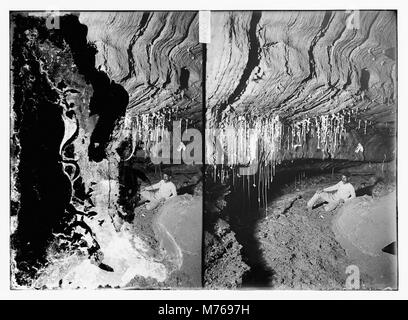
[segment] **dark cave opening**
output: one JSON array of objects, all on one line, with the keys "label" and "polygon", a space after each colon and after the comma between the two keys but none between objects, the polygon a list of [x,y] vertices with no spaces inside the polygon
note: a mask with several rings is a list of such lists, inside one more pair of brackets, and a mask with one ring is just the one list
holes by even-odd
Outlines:
[{"label": "dark cave opening", "polygon": [[186,67],[182,67],[180,73],[180,90],[188,90],[189,86],[189,82],[190,72]]},{"label": "dark cave opening", "polygon": [[370,73],[368,69],[367,68],[363,68],[361,71],[360,81],[360,85],[361,91],[366,91],[369,89]]},{"label": "dark cave opening", "polygon": [[[130,140],[124,140],[116,150],[120,156],[119,169],[119,195],[118,204],[122,207],[124,216],[120,217],[129,222],[133,221],[135,214],[135,209],[140,201],[140,197],[139,192],[142,182],[152,184],[148,176],[147,177],[148,172],[147,167],[152,164],[147,158],[133,156],[129,157],[132,151],[132,144]],[[141,146],[136,146],[135,151],[136,153],[141,150]]]},{"label": "dark cave opening", "polygon": [[[302,159],[291,161],[285,161],[276,167],[276,173],[266,195],[267,199],[263,199],[262,193],[260,201],[258,201],[258,186],[256,185],[257,175],[237,178],[233,185],[230,185],[230,193],[225,197],[226,205],[220,216],[227,221],[236,235],[237,241],[243,246],[241,250],[244,262],[250,266],[250,270],[243,275],[242,283],[242,287],[270,287],[274,277],[274,271],[268,268],[264,260],[264,254],[260,248],[259,241],[256,237],[256,231],[258,223],[267,216],[268,213],[264,203],[271,204],[278,196],[283,195],[282,191],[285,186],[298,183],[300,185],[301,181],[310,178],[330,174],[340,179],[341,173],[353,168],[361,166],[364,163],[360,161],[338,160]],[[375,185],[383,179],[379,177],[369,184],[357,185],[355,187],[357,197],[365,195],[372,195],[372,191]],[[351,182],[353,182],[353,173],[351,176]],[[376,175],[372,173],[370,175]]]}]

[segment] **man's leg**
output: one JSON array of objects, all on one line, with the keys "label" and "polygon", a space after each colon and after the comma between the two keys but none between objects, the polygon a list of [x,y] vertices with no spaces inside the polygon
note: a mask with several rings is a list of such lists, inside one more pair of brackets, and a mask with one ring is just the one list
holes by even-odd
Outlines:
[{"label": "man's leg", "polygon": [[312,208],[315,203],[320,197],[322,193],[323,192],[316,192],[310,200],[308,201],[307,206],[308,208]]},{"label": "man's leg", "polygon": [[152,210],[154,209],[159,205],[160,201],[154,200],[150,201],[146,206],[147,211],[148,210]]},{"label": "man's leg", "polygon": [[152,201],[154,200],[155,192],[151,191],[142,191],[140,194],[142,200]]},{"label": "man's leg", "polygon": [[339,200],[335,198],[332,194],[329,194],[326,200],[329,203],[325,205],[324,208],[326,212],[329,212],[335,209],[337,206],[339,202]]},{"label": "man's leg", "polygon": [[339,202],[330,202],[324,206],[325,211],[328,212],[332,211],[333,210],[337,207],[338,203]]},{"label": "man's leg", "polygon": [[316,201],[320,199],[324,201],[327,201],[330,205],[328,208],[328,210],[326,210],[326,205],[325,208],[326,211],[330,211],[332,210],[337,206],[337,202],[334,198],[332,194],[327,192],[321,191],[323,192],[316,192],[312,198],[311,198],[307,204],[308,209],[309,208],[312,208]]},{"label": "man's leg", "polygon": [[157,192],[151,191],[144,191],[142,192],[141,193],[141,197],[149,201],[151,201],[146,205],[146,209],[149,210],[155,209],[159,204],[160,203],[160,199],[157,194]]},{"label": "man's leg", "polygon": [[325,205],[324,206],[325,211],[327,212],[331,211],[336,208],[338,204],[338,200],[334,195],[333,193],[323,192],[320,194],[320,198],[328,203]]}]

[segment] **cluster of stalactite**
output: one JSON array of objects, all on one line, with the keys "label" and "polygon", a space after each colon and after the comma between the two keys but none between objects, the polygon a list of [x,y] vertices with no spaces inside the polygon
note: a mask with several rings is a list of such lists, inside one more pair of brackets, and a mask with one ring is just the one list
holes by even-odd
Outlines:
[{"label": "cluster of stalactite", "polygon": [[317,149],[323,150],[323,158],[324,158],[335,153],[346,133],[345,121],[346,117],[343,113],[338,113],[336,114],[328,115],[328,114],[305,119],[294,123],[287,126],[288,134],[287,144],[288,143],[287,149],[295,149],[298,147],[304,147],[307,143],[308,136],[317,137]]},{"label": "cluster of stalactite", "polygon": [[316,149],[322,151],[323,160],[334,156],[346,137],[347,128],[367,131],[367,120],[358,119],[358,110],[344,109],[339,112],[311,117],[296,121],[288,122],[283,120],[277,115],[266,117],[257,117],[235,116],[224,117],[221,122],[208,121],[206,136],[206,163],[210,174],[214,180],[224,184],[229,183],[234,184],[241,183],[248,186],[248,191],[251,186],[258,189],[258,202],[265,201],[267,192],[275,174],[275,167],[284,160],[291,160],[295,151],[299,148],[306,153],[310,149],[309,142],[312,138],[317,142]]},{"label": "cluster of stalactite", "polygon": [[127,157],[126,161],[133,157],[135,154],[136,150],[143,150],[145,158],[146,157],[158,156],[153,154],[154,150],[152,147],[166,137],[169,138],[173,129],[173,121],[180,121],[181,127],[181,133],[189,127],[189,120],[187,119],[180,118],[178,109],[168,108],[164,108],[152,113],[140,114],[136,114],[132,116],[126,115],[124,121],[122,128],[125,131],[124,136],[129,136],[131,140],[132,148],[130,155]]},{"label": "cluster of stalactite", "polygon": [[219,127],[212,126],[206,130],[206,163],[213,166],[213,174],[214,180],[219,180],[224,183],[230,176],[230,172],[238,172],[232,175],[232,180],[237,175],[252,175],[251,169],[246,170],[240,167],[248,166],[251,168],[258,168],[258,163],[262,162],[261,167],[267,167],[271,169],[267,172],[272,176],[272,171],[279,159],[278,159],[281,142],[283,125],[278,116],[266,118],[251,118],[243,116],[226,118],[220,123]]}]

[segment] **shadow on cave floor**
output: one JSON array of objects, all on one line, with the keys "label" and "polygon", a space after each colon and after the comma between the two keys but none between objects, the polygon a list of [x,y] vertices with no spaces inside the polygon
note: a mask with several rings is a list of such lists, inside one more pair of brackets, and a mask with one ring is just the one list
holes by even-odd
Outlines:
[{"label": "shadow on cave floor", "polygon": [[241,254],[245,263],[250,266],[250,270],[244,274],[242,281],[242,287],[254,287],[256,288],[269,287],[274,275],[273,271],[267,266],[265,262],[257,240],[255,236],[255,231],[257,223],[263,216],[262,209],[257,210],[253,208],[253,211],[249,211],[245,212],[253,218],[243,218],[238,222],[231,221],[232,228],[236,234],[237,241],[242,245]]},{"label": "shadow on cave floor", "polygon": [[[294,187],[294,192],[302,192],[302,180],[323,175],[331,174],[334,181],[342,175],[337,171],[361,165],[361,163],[357,163],[340,161],[319,161],[315,160],[311,166],[310,162],[300,161],[282,166],[275,176],[273,181],[267,194],[267,208],[259,207],[257,199],[258,195],[254,177],[247,180],[236,183],[227,199],[227,206],[225,212],[232,229],[236,234],[237,241],[242,245],[241,251],[244,262],[248,264],[251,269],[243,276],[242,285],[243,288],[265,287],[271,287],[274,279],[274,271],[268,266],[256,235],[259,222],[263,220],[269,213],[269,206],[274,203],[275,199],[287,192],[288,186]],[[365,194],[371,195],[374,184],[368,185],[363,184],[359,185],[355,185],[357,196],[361,196]],[[248,188],[250,191],[248,196]]]}]

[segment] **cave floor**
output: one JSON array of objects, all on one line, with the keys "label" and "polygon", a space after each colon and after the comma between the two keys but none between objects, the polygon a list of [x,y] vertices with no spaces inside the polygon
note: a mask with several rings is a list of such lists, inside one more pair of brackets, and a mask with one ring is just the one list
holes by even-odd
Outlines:
[{"label": "cave floor", "polygon": [[[160,208],[160,205],[156,208],[152,210],[147,210],[145,203],[135,208],[135,216],[131,225],[132,232],[139,236],[143,240],[144,240],[149,247],[149,251],[151,256],[161,259],[161,255],[158,243],[152,226],[154,217],[158,212]],[[172,181],[176,186],[179,195],[187,193],[194,194],[194,189],[200,177],[200,173],[196,168],[188,170],[185,166],[180,165],[178,170],[176,172],[175,165],[171,171],[175,171],[172,178]],[[148,178],[153,183],[160,181],[160,173],[155,171],[147,174]],[[149,184],[143,184],[143,188]]]},{"label": "cave floor", "polygon": [[[174,266],[160,247],[153,225],[155,216],[160,211],[160,206],[153,210],[147,210],[144,204],[135,209],[135,216],[132,222],[126,222],[117,215],[112,215],[106,210],[101,210],[96,217],[85,218],[86,222],[92,227],[101,246],[101,249],[105,256],[103,262],[113,268],[113,272],[104,271],[91,262],[85,255],[80,255],[75,251],[69,251],[59,256],[50,251],[49,257],[50,263],[42,269],[39,278],[35,280],[34,287],[39,288],[120,288],[128,289],[155,288],[174,288],[191,286],[189,278],[179,270],[174,270]],[[197,183],[199,182],[200,172],[179,168],[180,172],[174,173],[173,180],[180,194],[193,193],[193,199],[201,199],[201,194],[197,194]],[[100,182],[104,187],[94,191],[95,197],[101,201],[106,201],[108,191],[106,183]],[[160,173],[151,173],[148,178],[154,183],[160,180]],[[108,207],[104,202],[100,207]]]},{"label": "cave floor", "polygon": [[[241,244],[243,244],[243,256],[252,269],[244,278],[243,287],[259,286],[277,289],[309,289],[324,290],[347,289],[346,280],[349,274],[348,267],[352,265],[360,266],[360,289],[370,290],[396,288],[396,256],[386,253],[374,258],[357,250],[350,250],[350,247],[336,237],[332,229],[333,222],[339,214],[340,206],[331,212],[325,212],[322,206],[317,205],[310,213],[306,207],[306,203],[318,188],[322,188],[338,183],[338,175],[327,174],[306,178],[281,186],[269,200],[267,208],[261,211],[261,218],[257,220],[252,228],[242,225],[240,230],[236,230],[237,234],[241,234]],[[371,175],[352,175],[351,181],[357,191],[364,184],[369,185]],[[381,196],[376,198],[377,207],[384,203],[382,199],[395,188],[395,183],[386,183]],[[246,233],[253,241],[246,245],[244,241]],[[373,197],[365,195],[367,199]]]},{"label": "cave floor", "polygon": [[[134,234],[143,240],[146,245],[147,249],[146,255],[153,258],[156,261],[165,265],[168,270],[175,269],[167,258],[166,254],[160,246],[157,236],[154,231],[154,218],[159,212],[163,204],[151,210],[146,209],[146,203],[135,208],[135,215],[131,224],[125,222],[125,228],[128,228],[132,234]],[[169,168],[173,173],[172,181],[176,186],[179,195],[188,193],[197,196],[195,191],[197,183],[200,179],[201,169],[192,168],[188,166],[180,165]],[[136,277],[130,281],[127,287],[178,287],[188,287],[191,285],[189,279],[180,270],[170,271],[169,276],[164,283],[159,284],[155,281],[148,281],[139,277]],[[147,173],[149,180],[153,183],[157,182],[162,178],[159,171]]]}]

